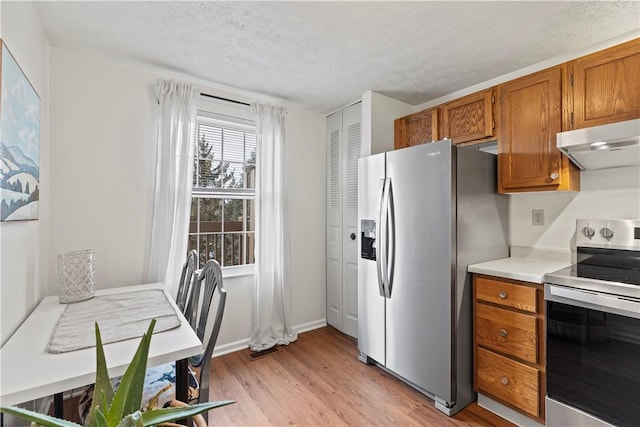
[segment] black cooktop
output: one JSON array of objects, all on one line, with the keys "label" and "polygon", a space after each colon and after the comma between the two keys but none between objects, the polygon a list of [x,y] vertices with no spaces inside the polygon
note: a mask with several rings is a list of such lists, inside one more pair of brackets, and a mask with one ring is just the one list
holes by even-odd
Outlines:
[{"label": "black cooktop", "polygon": [[577,253],[577,259],[576,272],[578,277],[609,281],[631,284],[640,286],[640,251],[591,248],[579,247]]}]

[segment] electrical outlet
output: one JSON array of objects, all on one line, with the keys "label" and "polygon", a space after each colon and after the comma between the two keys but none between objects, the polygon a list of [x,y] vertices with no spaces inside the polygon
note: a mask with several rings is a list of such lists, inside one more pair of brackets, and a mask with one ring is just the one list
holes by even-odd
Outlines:
[{"label": "electrical outlet", "polygon": [[532,209],[532,225],[537,226],[544,226],[544,210],[542,209]]}]

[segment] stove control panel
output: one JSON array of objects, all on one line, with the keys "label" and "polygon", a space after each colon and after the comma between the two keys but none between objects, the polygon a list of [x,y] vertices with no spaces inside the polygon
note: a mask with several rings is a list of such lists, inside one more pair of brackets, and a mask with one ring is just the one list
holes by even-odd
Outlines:
[{"label": "stove control panel", "polygon": [[634,250],[640,250],[640,220],[613,220],[591,219],[576,219],[576,247],[590,247]]}]

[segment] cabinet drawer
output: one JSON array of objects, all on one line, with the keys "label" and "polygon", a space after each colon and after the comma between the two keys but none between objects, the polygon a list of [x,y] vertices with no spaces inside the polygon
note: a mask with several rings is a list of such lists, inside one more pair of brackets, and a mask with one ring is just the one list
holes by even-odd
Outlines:
[{"label": "cabinet drawer", "polygon": [[478,347],[477,352],[477,389],[495,397],[535,417],[539,417],[539,370]]},{"label": "cabinet drawer", "polygon": [[537,312],[536,288],[522,285],[514,284],[486,277],[477,276],[475,281],[476,287],[475,291],[477,299],[533,313]]},{"label": "cabinet drawer", "polygon": [[537,341],[537,320],[535,315],[529,315],[482,304],[476,304],[475,325],[476,340],[479,344],[534,364],[538,362]]}]

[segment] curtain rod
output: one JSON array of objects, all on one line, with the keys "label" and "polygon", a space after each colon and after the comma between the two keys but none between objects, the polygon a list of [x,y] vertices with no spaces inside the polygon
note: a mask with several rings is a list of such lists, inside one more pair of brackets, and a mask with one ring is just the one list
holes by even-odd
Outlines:
[{"label": "curtain rod", "polygon": [[200,93],[200,95],[205,97],[212,98],[229,102],[247,106],[251,106],[249,105],[251,104],[243,102],[227,98],[221,97],[216,96],[204,93]]}]

